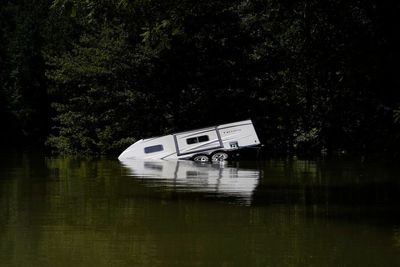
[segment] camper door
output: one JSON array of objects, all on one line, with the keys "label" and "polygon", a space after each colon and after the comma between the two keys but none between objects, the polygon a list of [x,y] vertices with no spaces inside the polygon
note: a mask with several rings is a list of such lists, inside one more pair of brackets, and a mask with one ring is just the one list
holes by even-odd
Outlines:
[{"label": "camper door", "polygon": [[223,146],[218,130],[215,128],[210,128],[208,129],[203,129],[195,131],[180,133],[174,135],[178,156],[186,154],[197,153],[208,150],[222,148]]}]

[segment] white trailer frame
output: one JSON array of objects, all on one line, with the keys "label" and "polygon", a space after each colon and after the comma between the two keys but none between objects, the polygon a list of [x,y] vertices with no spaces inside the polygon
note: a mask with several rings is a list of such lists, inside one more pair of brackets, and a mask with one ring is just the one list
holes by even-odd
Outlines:
[{"label": "white trailer frame", "polygon": [[234,151],[244,148],[258,146],[260,143],[251,120],[246,120],[237,122],[209,127],[188,131],[157,137],[142,139],[138,141],[126,149],[119,157],[120,160],[125,159],[193,159],[197,161],[220,160],[224,160],[228,157],[228,153]]}]

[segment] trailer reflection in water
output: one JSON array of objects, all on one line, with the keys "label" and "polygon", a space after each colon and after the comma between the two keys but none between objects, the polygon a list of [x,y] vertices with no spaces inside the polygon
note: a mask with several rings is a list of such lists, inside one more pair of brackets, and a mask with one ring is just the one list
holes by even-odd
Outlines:
[{"label": "trailer reflection in water", "polygon": [[145,186],[168,188],[181,192],[190,192],[203,193],[207,196],[210,196],[231,198],[244,204],[251,204],[253,192],[258,184],[261,172],[257,169],[246,169],[229,165],[226,163],[217,163],[213,164],[207,163],[200,163],[189,161],[180,161],[154,160],[150,161],[136,160],[125,160],[120,162],[128,171],[127,175],[144,180]]}]

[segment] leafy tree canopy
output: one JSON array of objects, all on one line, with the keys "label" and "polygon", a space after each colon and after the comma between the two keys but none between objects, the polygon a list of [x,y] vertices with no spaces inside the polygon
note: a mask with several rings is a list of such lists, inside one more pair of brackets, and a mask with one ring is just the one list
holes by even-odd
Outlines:
[{"label": "leafy tree canopy", "polygon": [[356,152],[395,152],[399,144],[399,82],[397,78],[399,53],[399,37],[396,30],[399,4],[386,1],[303,0],[299,1],[254,0],[250,1],[211,1],[91,0],[19,1],[13,0],[0,7],[0,44],[1,118],[8,126],[3,139],[24,140],[28,143],[45,143],[56,151],[63,153],[118,153],[136,139],[192,128],[250,118],[254,121],[260,136],[268,151],[287,153],[345,150]]}]

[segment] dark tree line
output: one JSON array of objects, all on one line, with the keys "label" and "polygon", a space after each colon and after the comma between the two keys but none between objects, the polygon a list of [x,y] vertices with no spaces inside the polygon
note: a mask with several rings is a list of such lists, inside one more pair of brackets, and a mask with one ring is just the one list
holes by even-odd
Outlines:
[{"label": "dark tree line", "polygon": [[0,137],[4,145],[43,145],[61,153],[117,153],[136,139],[204,126],[251,118],[267,151],[283,153],[315,153],[320,151],[379,152],[395,153],[400,148],[399,135],[400,112],[399,63],[400,39],[397,28],[400,5],[392,1],[302,0],[298,1],[280,0],[182,1],[120,0],[8,0],[0,4],[0,117],[3,125]]}]

